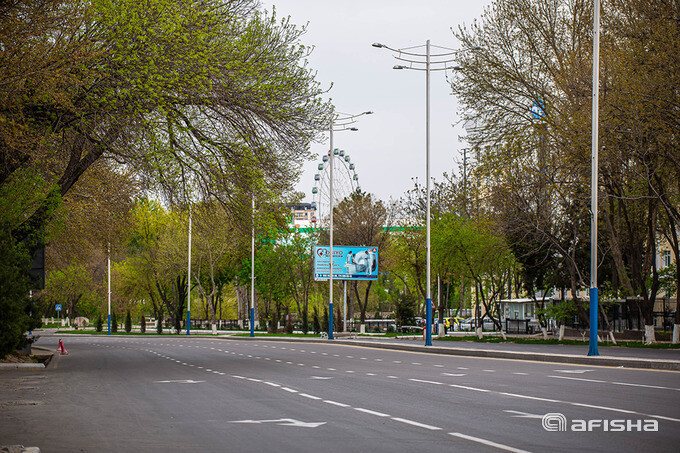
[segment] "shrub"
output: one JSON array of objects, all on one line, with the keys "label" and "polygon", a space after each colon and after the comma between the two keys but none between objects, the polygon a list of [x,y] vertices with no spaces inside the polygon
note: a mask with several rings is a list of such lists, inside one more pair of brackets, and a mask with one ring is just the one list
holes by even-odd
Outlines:
[{"label": "shrub", "polygon": [[125,331],[126,333],[130,333],[132,328],[131,315],[129,309],[128,309],[126,314],[125,323]]},{"label": "shrub", "polygon": [[321,332],[320,319],[319,321],[318,309],[315,305],[313,308],[313,323],[312,321],[313,326],[313,330],[315,334],[319,334]]},{"label": "shrub", "polygon": [[101,313],[98,313],[95,320],[95,330],[98,332],[102,332],[103,328],[103,321]]},{"label": "shrub", "polygon": [[141,316],[140,323],[140,329],[141,333],[145,333],[146,329],[146,323],[145,316]]},{"label": "shrub", "polygon": [[111,315],[111,332],[117,332],[118,330],[117,321],[117,317],[115,312],[114,311]]}]

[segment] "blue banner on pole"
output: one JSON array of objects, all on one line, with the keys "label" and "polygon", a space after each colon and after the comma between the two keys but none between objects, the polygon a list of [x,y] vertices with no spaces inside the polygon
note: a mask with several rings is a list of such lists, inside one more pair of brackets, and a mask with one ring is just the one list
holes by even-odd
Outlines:
[{"label": "blue banner on pole", "polygon": [[[379,256],[377,247],[337,246],[333,246],[333,257],[332,261],[333,279],[344,280],[377,280],[378,274],[378,264]],[[329,246],[315,246],[313,251],[314,255],[314,280],[329,280],[331,263]]]}]

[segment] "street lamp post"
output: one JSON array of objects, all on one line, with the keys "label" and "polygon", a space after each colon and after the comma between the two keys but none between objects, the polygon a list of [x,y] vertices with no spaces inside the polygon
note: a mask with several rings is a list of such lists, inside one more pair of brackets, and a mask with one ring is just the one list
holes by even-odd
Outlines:
[{"label": "street lamp post", "polygon": [[107,247],[107,289],[108,311],[108,328],[107,335],[111,335],[111,278],[110,255],[110,243]]},{"label": "street lamp post", "polygon": [[191,319],[190,312],[190,302],[191,280],[191,256],[192,234],[192,215],[191,206],[189,206],[189,212],[188,235],[188,270],[187,293],[187,324],[186,335],[190,335],[190,323]]},{"label": "street lamp post", "polygon": [[334,113],[331,118],[329,127],[330,145],[329,157],[330,171],[329,197],[330,215],[329,220],[330,224],[329,229],[329,250],[330,254],[329,259],[329,315],[328,338],[334,340],[333,331],[333,208],[334,200],[333,196],[334,170],[334,158],[333,135],[334,131],[345,131],[343,130],[357,131],[357,127],[352,127],[358,117],[365,115],[372,114],[371,110],[362,113],[353,115],[338,113]]},{"label": "street lamp post", "polygon": [[250,337],[254,337],[254,313],[255,291],[255,204],[254,191],[252,197],[252,214],[251,243],[251,294],[249,315],[250,327]]},{"label": "street lamp post", "polygon": [[[394,57],[398,60],[408,63],[408,65],[395,65],[392,69],[406,69],[424,71],[426,75],[426,302],[426,331],[425,346],[432,346],[432,310],[431,287],[431,246],[430,225],[431,209],[430,186],[430,72],[458,68],[450,65],[455,61],[453,56],[462,51],[439,46],[432,46],[429,39],[426,44],[402,49],[395,49],[380,43],[372,43],[373,47],[384,48],[396,53]],[[425,47],[425,54],[409,52],[409,50]],[[431,47],[443,50],[443,52],[431,55]],[[482,50],[481,46],[463,50]],[[432,65],[439,66],[432,69]],[[430,60],[434,56],[434,61]]]},{"label": "street lamp post", "polygon": [[598,356],[598,301],[597,268],[598,259],[597,255],[598,215],[598,122],[599,100],[599,66],[600,0],[594,0],[593,45],[592,120],[591,153],[592,157],[591,172],[591,244],[590,251],[591,255],[590,266],[590,317],[589,356]]}]

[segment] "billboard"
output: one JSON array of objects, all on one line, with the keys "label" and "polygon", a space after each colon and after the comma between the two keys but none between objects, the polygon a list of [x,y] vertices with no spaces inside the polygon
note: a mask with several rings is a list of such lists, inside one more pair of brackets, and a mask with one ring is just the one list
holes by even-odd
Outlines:
[{"label": "billboard", "polygon": [[[378,248],[365,246],[364,247],[354,246],[334,246],[332,263],[333,267],[333,279],[346,280],[377,280],[378,274]],[[314,259],[314,280],[328,280],[330,277],[330,246],[315,246],[313,251]]]}]

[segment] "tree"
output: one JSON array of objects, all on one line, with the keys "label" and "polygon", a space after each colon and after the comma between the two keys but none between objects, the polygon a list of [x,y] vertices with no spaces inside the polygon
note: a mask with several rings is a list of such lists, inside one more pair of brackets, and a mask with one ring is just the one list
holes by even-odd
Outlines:
[{"label": "tree", "polygon": [[132,328],[132,324],[130,311],[129,308],[126,312],[125,325],[125,329],[126,333],[130,333]]},{"label": "tree", "polygon": [[224,215],[223,207],[214,202],[205,202],[194,206],[193,211],[194,229],[192,239],[192,260],[195,264],[192,268],[192,277],[193,283],[207,303],[213,334],[217,334],[216,313],[223,287],[235,277],[237,259],[239,248],[239,237],[228,216]]},{"label": "tree", "polygon": [[[506,212],[526,212],[511,229],[539,244],[568,273],[573,298],[584,313],[576,292],[587,286],[588,241],[590,158],[590,126],[592,41],[592,3],[574,0],[496,1],[471,28],[460,27],[456,35],[465,46],[483,46],[487,51],[461,55],[461,70],[452,81],[452,88],[465,106],[464,120],[470,125],[468,138],[479,157],[478,175],[488,181],[484,193],[491,194],[499,187],[502,194],[495,199]],[[601,235],[598,262],[602,263],[600,279],[616,286],[619,296],[635,296],[646,323],[647,337],[653,339],[652,315],[659,284],[655,263],[656,239],[663,229],[673,242],[672,224],[677,225],[674,179],[677,174],[677,116],[678,92],[672,88],[678,76],[678,13],[675,1],[612,0],[603,10],[600,109],[600,161]]]},{"label": "tree", "polygon": [[295,230],[288,234],[284,234],[279,249],[284,262],[284,269],[288,276],[287,280],[290,287],[290,292],[297,306],[297,313],[301,316],[303,333],[307,333],[309,329],[308,311],[309,301],[313,288],[313,258],[311,252],[313,246],[316,242],[316,237],[302,232]]},{"label": "tree", "polygon": [[4,358],[7,354],[30,343],[29,339],[24,335],[26,331],[36,328],[40,325],[37,309],[31,317],[32,304],[29,298],[30,278],[25,269],[30,268],[30,258],[23,245],[14,243],[11,237],[0,233],[0,256],[4,257],[0,261],[0,357]]},{"label": "tree", "polygon": [[[390,216],[387,208],[381,200],[375,200],[373,195],[359,191],[355,191],[339,203],[334,209],[334,245],[365,246],[378,247],[379,251],[386,246],[389,237],[383,228],[390,226]],[[352,281],[352,287],[360,310],[361,324],[365,322],[370,291],[373,281],[366,282],[363,297],[359,292],[359,281]],[[328,241],[328,238],[322,235],[320,241]]]},{"label": "tree", "polygon": [[[187,198],[190,190],[214,197],[240,214],[239,193],[260,189],[263,197],[280,200],[308,150],[308,145],[326,122],[330,106],[319,99],[322,91],[304,60],[311,50],[298,43],[304,30],[259,9],[252,0],[196,0],[180,3],[167,0],[152,0],[143,4],[129,0],[99,0],[85,3],[72,0],[47,0],[28,4],[17,2],[4,3],[0,12],[0,81],[0,192],[17,205],[12,211],[2,210],[2,223],[16,241],[30,239],[32,250],[47,242],[40,231],[52,222],[62,200],[86,174],[103,165],[113,174],[131,171],[142,186],[163,192],[170,205]],[[104,226],[118,224],[105,218]]]},{"label": "tree", "polygon": [[[502,331],[500,311],[498,299],[503,290],[507,272],[511,267],[513,256],[503,238],[495,231],[490,221],[463,219],[454,214],[442,215],[433,226],[432,231],[433,261],[439,266],[449,269],[462,269],[465,273],[466,277],[475,283],[476,293],[485,309],[485,313],[478,321],[477,325],[481,327],[481,322],[485,316],[489,316],[494,322],[497,328]],[[477,334],[481,335],[480,327]]]}]

